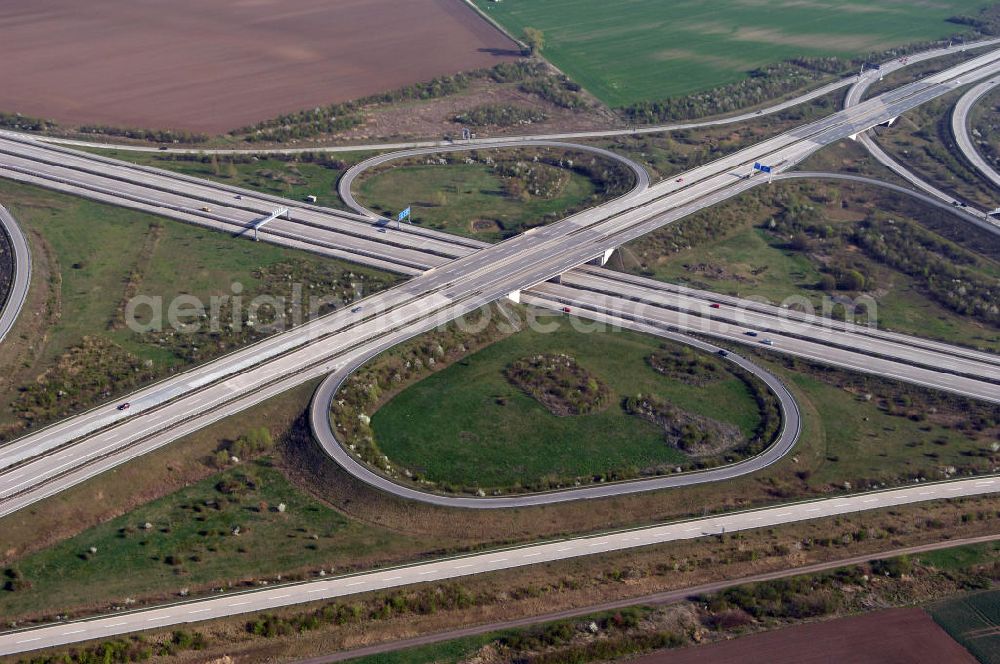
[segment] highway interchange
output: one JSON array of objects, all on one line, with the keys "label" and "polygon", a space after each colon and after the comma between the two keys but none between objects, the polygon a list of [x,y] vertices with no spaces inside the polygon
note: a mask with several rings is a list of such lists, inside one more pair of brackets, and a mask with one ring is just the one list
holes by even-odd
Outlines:
[{"label": "highway interchange", "polygon": [[[956,78],[989,77],[1000,65],[1000,54],[990,53],[935,75],[690,171],[681,182],[671,181],[629,194],[556,223],[466,255],[417,276],[401,286],[367,298],[362,314],[340,311],[146,389],[129,398],[132,408],[126,415],[108,405],[31,434],[5,447],[2,464],[11,468],[0,475],[0,514],[7,514],[53,492],[83,480],[121,448],[153,439],[168,442],[194,426],[195,415],[208,423],[269,394],[269,388],[303,382],[337,369],[358,356],[388,347],[520,289],[542,283],[635,238],[764,182],[763,178],[742,178],[757,159],[792,165],[819,148],[895,117],[906,109],[954,89]],[[213,185],[155,173],[153,169],[140,169],[59,149],[58,159],[38,152],[57,149],[2,138],[3,169],[14,161],[20,170],[10,172],[15,179],[24,178],[28,157],[11,155],[18,146],[32,157],[33,178],[58,188],[84,188],[92,195],[111,197],[112,187],[120,187],[131,206],[155,193],[169,202],[164,211],[172,215],[194,215],[203,223],[243,229],[267,209],[249,193],[238,200],[230,192],[223,193],[241,219],[235,221],[217,212],[203,212],[169,188],[181,187],[202,199],[221,196]],[[319,246],[338,243],[327,238],[349,222],[341,216],[313,221],[320,212],[296,209],[292,216],[310,223],[300,225],[299,244],[308,233]],[[379,229],[369,222],[360,227],[374,239],[357,234],[344,237],[338,244],[369,253],[379,248]],[[948,377],[946,383],[972,387],[974,393],[995,394],[995,388],[963,376]],[[444,240],[422,234],[416,241],[425,251],[444,251]],[[406,268],[416,256],[414,249],[391,247]],[[288,233],[276,222],[268,234]]]},{"label": "highway interchange", "polygon": [[[996,356],[846,324],[834,324],[796,313],[580,266],[634,238],[762,183],[763,177],[746,178],[754,161],[781,163],[784,172],[821,147],[889,121],[918,104],[1000,71],[1000,52],[992,52],[823,119],[688,172],[682,179],[650,186],[639,177],[636,188],[619,199],[493,246],[414,228],[383,230],[362,212],[352,214],[293,204],[293,221],[277,220],[261,234],[270,241],[414,275],[407,283],[363,300],[361,312],[341,310],[130,395],[133,407],[126,417],[108,404],[0,447],[0,516],[11,512],[314,377],[343,375],[366,357],[511,293],[523,292],[524,301],[554,308],[571,301],[580,315],[665,335],[683,329],[743,342],[746,328],[766,328],[777,340],[776,350],[1000,402],[1000,365]],[[9,134],[0,139],[0,175],[239,234],[283,200],[80,153]],[[488,570],[504,561],[475,558],[473,562],[395,578],[380,572],[327,586],[304,586],[284,596],[257,594],[226,604],[146,611],[122,624],[88,621],[82,630],[64,625],[0,637],[0,647],[26,649],[264,608],[281,599],[287,604],[379,587],[378,583],[425,581]],[[790,506],[716,518],[711,524],[730,530],[827,515],[851,505],[850,511],[951,495],[970,495],[994,490],[991,479],[973,479],[930,491],[925,486],[835,499],[801,508]],[[588,544],[553,550],[527,546],[519,564],[555,559],[703,534],[710,521],[704,520],[682,530],[651,530],[636,534],[574,540]],[[615,494],[634,490],[622,483],[599,488]],[[708,311],[709,301],[731,305],[731,310]],[[786,408],[786,433],[798,429]],[[786,453],[788,437],[770,449]],[[692,482],[671,475],[657,480]]]}]

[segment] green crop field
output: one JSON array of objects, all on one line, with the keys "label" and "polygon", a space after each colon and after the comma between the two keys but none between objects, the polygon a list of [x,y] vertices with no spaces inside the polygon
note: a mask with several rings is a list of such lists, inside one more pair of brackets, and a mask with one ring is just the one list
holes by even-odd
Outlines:
[{"label": "green crop field", "polygon": [[[657,395],[688,411],[736,425],[748,438],[761,418],[747,385],[733,375],[697,389],[654,372],[644,358],[661,345],[661,339],[624,331],[597,331],[582,334],[563,322],[553,333],[524,330],[407,388],[375,413],[371,421],[380,448],[396,464],[419,472],[436,481],[487,487],[530,485],[548,478],[574,478],[683,462],[688,458],[664,441],[662,429],[627,413],[618,405],[624,397],[638,394]],[[510,362],[541,353],[567,353],[609,385],[613,393],[608,408],[596,413],[558,417],[507,381],[502,371]]]},{"label": "green crop field", "polygon": [[936,622],[969,651],[983,664],[1000,664],[1000,591],[990,591],[966,596],[934,605],[929,609]]},{"label": "green crop field", "polygon": [[883,50],[889,47],[938,38],[962,32],[962,28],[945,20],[955,14],[973,14],[988,3],[974,0],[941,0],[932,3],[903,0],[773,0],[765,3],[742,0],[695,1],[625,0],[610,2],[599,0],[474,0],[483,11],[518,37],[526,26],[542,30],[545,36],[544,56],[604,102],[616,106],[696,92],[744,78],[754,68],[800,56],[854,56]]},{"label": "green crop field", "polygon": [[939,550],[921,554],[918,559],[924,564],[930,565],[940,570],[960,570],[987,563],[1000,552],[1000,542],[989,542],[980,544],[969,545]]}]

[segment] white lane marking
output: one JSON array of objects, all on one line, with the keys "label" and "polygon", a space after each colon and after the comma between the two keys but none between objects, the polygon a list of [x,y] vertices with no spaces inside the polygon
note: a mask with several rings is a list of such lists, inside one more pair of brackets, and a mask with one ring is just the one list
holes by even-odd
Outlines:
[{"label": "white lane marking", "polygon": [[871,498],[861,501],[864,503],[878,502],[877,501],[877,499],[875,498]]},{"label": "white lane marking", "polygon": [[462,569],[466,568],[471,567],[474,565],[472,564],[464,564],[466,565],[455,566],[454,569]]},{"label": "white lane marking", "polygon": [[383,581],[390,581],[397,580],[402,578],[402,576],[395,576],[391,577],[388,577],[383,579]]},{"label": "white lane marking", "polygon": [[326,589],[321,588],[317,588],[317,589],[308,590],[306,594],[311,594],[321,592],[325,590]]},{"label": "white lane marking", "polygon": [[188,610],[188,614],[195,614],[209,611],[212,609],[208,608],[202,608],[204,609],[200,609],[189,611]]},{"label": "white lane marking", "polygon": [[685,533],[686,532],[694,531],[699,529],[699,527],[695,526],[696,527],[692,527],[685,529]]},{"label": "white lane marking", "polygon": [[816,507],[814,507],[806,510],[804,511],[809,512],[815,512],[820,511],[820,508]]},{"label": "white lane marking", "polygon": [[961,487],[955,486],[951,487],[948,487],[946,490],[950,492],[953,492],[961,490]]},{"label": "white lane marking", "polygon": [[541,555],[541,552],[534,552],[536,553],[532,553],[524,554],[523,556],[524,558],[533,557]]},{"label": "white lane marking", "polygon": [[155,617],[147,618],[147,622],[149,622],[167,619],[170,616],[159,616]]},{"label": "white lane marking", "polygon": [[602,542],[597,542],[591,543],[588,545],[592,547],[604,545],[608,543],[608,541],[600,541]]},{"label": "white lane marking", "polygon": [[19,644],[27,643],[39,640],[42,638],[40,637],[35,637],[31,638],[17,641],[16,643]]},{"label": "white lane marking", "polygon": [[363,581],[357,581],[350,583],[346,584],[348,587],[353,586],[361,585],[367,582]]},{"label": "white lane marking", "polygon": [[110,627],[108,628],[121,626],[129,624],[127,621],[125,622],[115,623],[107,626]]},{"label": "white lane marking", "polygon": [[989,480],[987,481],[983,481],[977,482],[976,481],[975,486],[981,486],[990,485],[994,483],[994,480]]},{"label": "white lane marking", "polygon": [[78,630],[63,632],[63,635],[69,635],[81,633],[87,631],[84,629],[80,629]]},{"label": "white lane marking", "polygon": [[557,549],[557,552],[562,552],[567,551],[572,549],[574,547],[565,547],[563,548]]},{"label": "white lane marking", "polygon": [[491,563],[495,563],[502,562],[509,560],[509,558],[499,558],[487,562]]},{"label": "white lane marking", "polygon": [[426,575],[434,573],[435,573],[439,570],[433,569],[435,570],[430,570],[424,571],[417,573],[420,575]]},{"label": "white lane marking", "polygon": [[792,513],[790,512],[784,512],[776,514],[777,517],[783,517],[788,516]]},{"label": "white lane marking", "polygon": [[269,599],[281,599],[286,598],[290,596],[289,594],[285,594],[285,595],[274,596]]},{"label": "white lane marking", "polygon": [[229,606],[239,606],[251,603],[248,601],[250,600],[246,601],[233,603],[230,603]]}]

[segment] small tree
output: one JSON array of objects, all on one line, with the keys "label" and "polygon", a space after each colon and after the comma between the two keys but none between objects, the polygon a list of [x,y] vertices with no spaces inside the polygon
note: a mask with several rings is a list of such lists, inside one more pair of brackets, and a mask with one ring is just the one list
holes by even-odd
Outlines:
[{"label": "small tree", "polygon": [[840,275],[837,286],[840,290],[849,291],[860,291],[865,287],[866,281],[864,275],[854,269],[846,271]]},{"label": "small tree", "polygon": [[541,30],[531,27],[525,27],[523,33],[523,37],[524,41],[529,48],[530,54],[534,55],[542,51],[544,47],[544,34]]}]

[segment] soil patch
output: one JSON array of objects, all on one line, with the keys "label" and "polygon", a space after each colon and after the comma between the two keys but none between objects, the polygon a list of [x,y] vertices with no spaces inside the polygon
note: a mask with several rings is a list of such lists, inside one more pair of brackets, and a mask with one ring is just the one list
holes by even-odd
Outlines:
[{"label": "soil patch", "polygon": [[657,653],[632,660],[636,664],[701,664],[706,661],[721,664],[807,664],[811,662],[851,662],[855,664],[882,664],[886,662],[904,662],[915,664],[946,662],[957,664],[974,664],[977,660],[960,646],[921,609],[903,608],[825,622],[802,625],[770,632],[761,633],[705,646]]},{"label": "soil patch", "polygon": [[3,53],[17,56],[0,58],[0,78],[7,83],[0,92],[0,109],[53,119],[63,124],[125,125],[218,133],[292,111],[357,98],[460,71],[485,67],[518,57],[516,46],[459,0],[339,0],[297,0],[293,2],[226,0],[155,0],[139,3],[116,0],[94,0],[83,13],[74,0],[13,0],[0,6],[0,33],[4,34]]},{"label": "soil patch", "polygon": [[470,225],[470,231],[474,233],[484,233],[499,232],[502,230],[502,226],[494,220],[484,219],[478,219],[472,221]]}]

